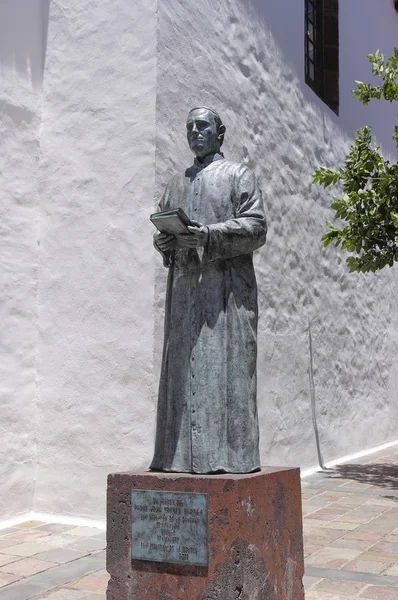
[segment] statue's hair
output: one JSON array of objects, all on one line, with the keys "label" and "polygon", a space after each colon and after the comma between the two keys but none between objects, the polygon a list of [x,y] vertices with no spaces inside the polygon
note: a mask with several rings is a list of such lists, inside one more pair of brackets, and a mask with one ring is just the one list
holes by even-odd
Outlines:
[{"label": "statue's hair", "polygon": [[[218,130],[223,124],[222,120],[218,112],[211,108],[206,106],[199,106],[193,108],[189,111],[188,115],[190,115],[193,111],[202,109],[210,111],[214,116],[214,119]],[[224,134],[220,134],[220,147],[222,146],[224,139]]]},{"label": "statue's hair", "polygon": [[222,120],[218,112],[211,108],[206,106],[200,106],[192,108],[189,112],[190,115],[193,111],[198,110],[204,109],[209,111],[213,113],[217,126],[218,127],[219,127],[223,124],[222,121]]}]

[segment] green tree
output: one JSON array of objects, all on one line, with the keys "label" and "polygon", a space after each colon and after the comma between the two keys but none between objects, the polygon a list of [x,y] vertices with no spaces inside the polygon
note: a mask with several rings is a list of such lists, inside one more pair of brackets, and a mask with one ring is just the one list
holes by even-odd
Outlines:
[{"label": "green tree", "polygon": [[[350,272],[374,272],[383,268],[387,265],[391,267],[398,258],[398,164],[392,164],[381,156],[379,147],[372,147],[372,127],[365,127],[357,131],[356,138],[347,155],[344,166],[339,169],[321,167],[313,174],[313,182],[326,188],[331,185],[341,185],[342,195],[334,197],[331,207],[335,212],[334,218],[340,220],[338,225],[327,220],[327,232],[322,238],[325,247],[332,243],[355,254],[346,260]],[[356,88],[353,92],[354,97],[365,105],[369,104],[371,99],[384,99],[391,102],[398,101],[398,49],[394,48],[394,55],[386,60],[380,51],[368,56],[374,75],[381,79],[380,85],[374,86],[359,81],[355,82]],[[393,138],[398,146],[398,126],[395,126]]]}]

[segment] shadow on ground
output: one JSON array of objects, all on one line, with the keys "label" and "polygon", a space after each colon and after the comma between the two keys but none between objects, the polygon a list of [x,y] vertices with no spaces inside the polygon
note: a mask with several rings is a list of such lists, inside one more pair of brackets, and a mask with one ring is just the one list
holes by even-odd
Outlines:
[{"label": "shadow on ground", "polygon": [[386,491],[397,492],[391,497],[398,500],[398,465],[385,463],[377,463],[375,464],[347,464],[339,465],[327,470],[327,477],[335,479],[344,479],[356,481],[365,485],[371,485],[379,487]]}]

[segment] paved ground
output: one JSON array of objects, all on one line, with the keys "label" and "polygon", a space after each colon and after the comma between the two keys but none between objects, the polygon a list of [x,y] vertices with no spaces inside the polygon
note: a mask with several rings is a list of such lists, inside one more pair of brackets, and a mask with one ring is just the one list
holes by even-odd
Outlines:
[{"label": "paved ground", "polygon": [[305,583],[307,600],[351,600],[355,598],[375,600],[398,600],[398,446],[385,450],[353,464],[341,465],[325,472],[314,475],[302,481],[306,572]]},{"label": "paved ground", "polygon": [[[398,445],[387,451],[373,455],[365,460],[345,465],[311,476],[303,481],[303,501],[306,568],[305,586],[307,600],[398,600]],[[0,532],[0,600],[104,600],[108,576],[105,570],[105,533],[99,529],[30,521]]]},{"label": "paved ground", "polygon": [[105,600],[105,594],[108,577],[105,567],[105,532],[99,529],[30,521],[0,532],[0,600],[26,600],[30,599],[67,600]]}]

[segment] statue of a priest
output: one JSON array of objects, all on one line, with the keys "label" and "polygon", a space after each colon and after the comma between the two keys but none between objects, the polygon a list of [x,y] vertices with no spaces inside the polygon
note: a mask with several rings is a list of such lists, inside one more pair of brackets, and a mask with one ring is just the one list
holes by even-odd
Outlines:
[{"label": "statue of a priest", "polygon": [[247,166],[224,159],[221,149],[226,129],[216,111],[205,107],[191,109],[186,123],[188,144],[195,155],[194,164],[169,182],[159,206],[160,212],[181,207],[191,221],[189,233],[173,235],[157,232],[154,238],[155,246],[163,255],[165,265],[169,267],[166,307],[163,357],[158,402],[156,444],[151,470],[198,473],[248,473],[260,469],[258,422],[256,392],[257,324],[258,317],[256,281],[253,264],[253,251],[265,243],[267,231],[261,192],[254,174]]}]

